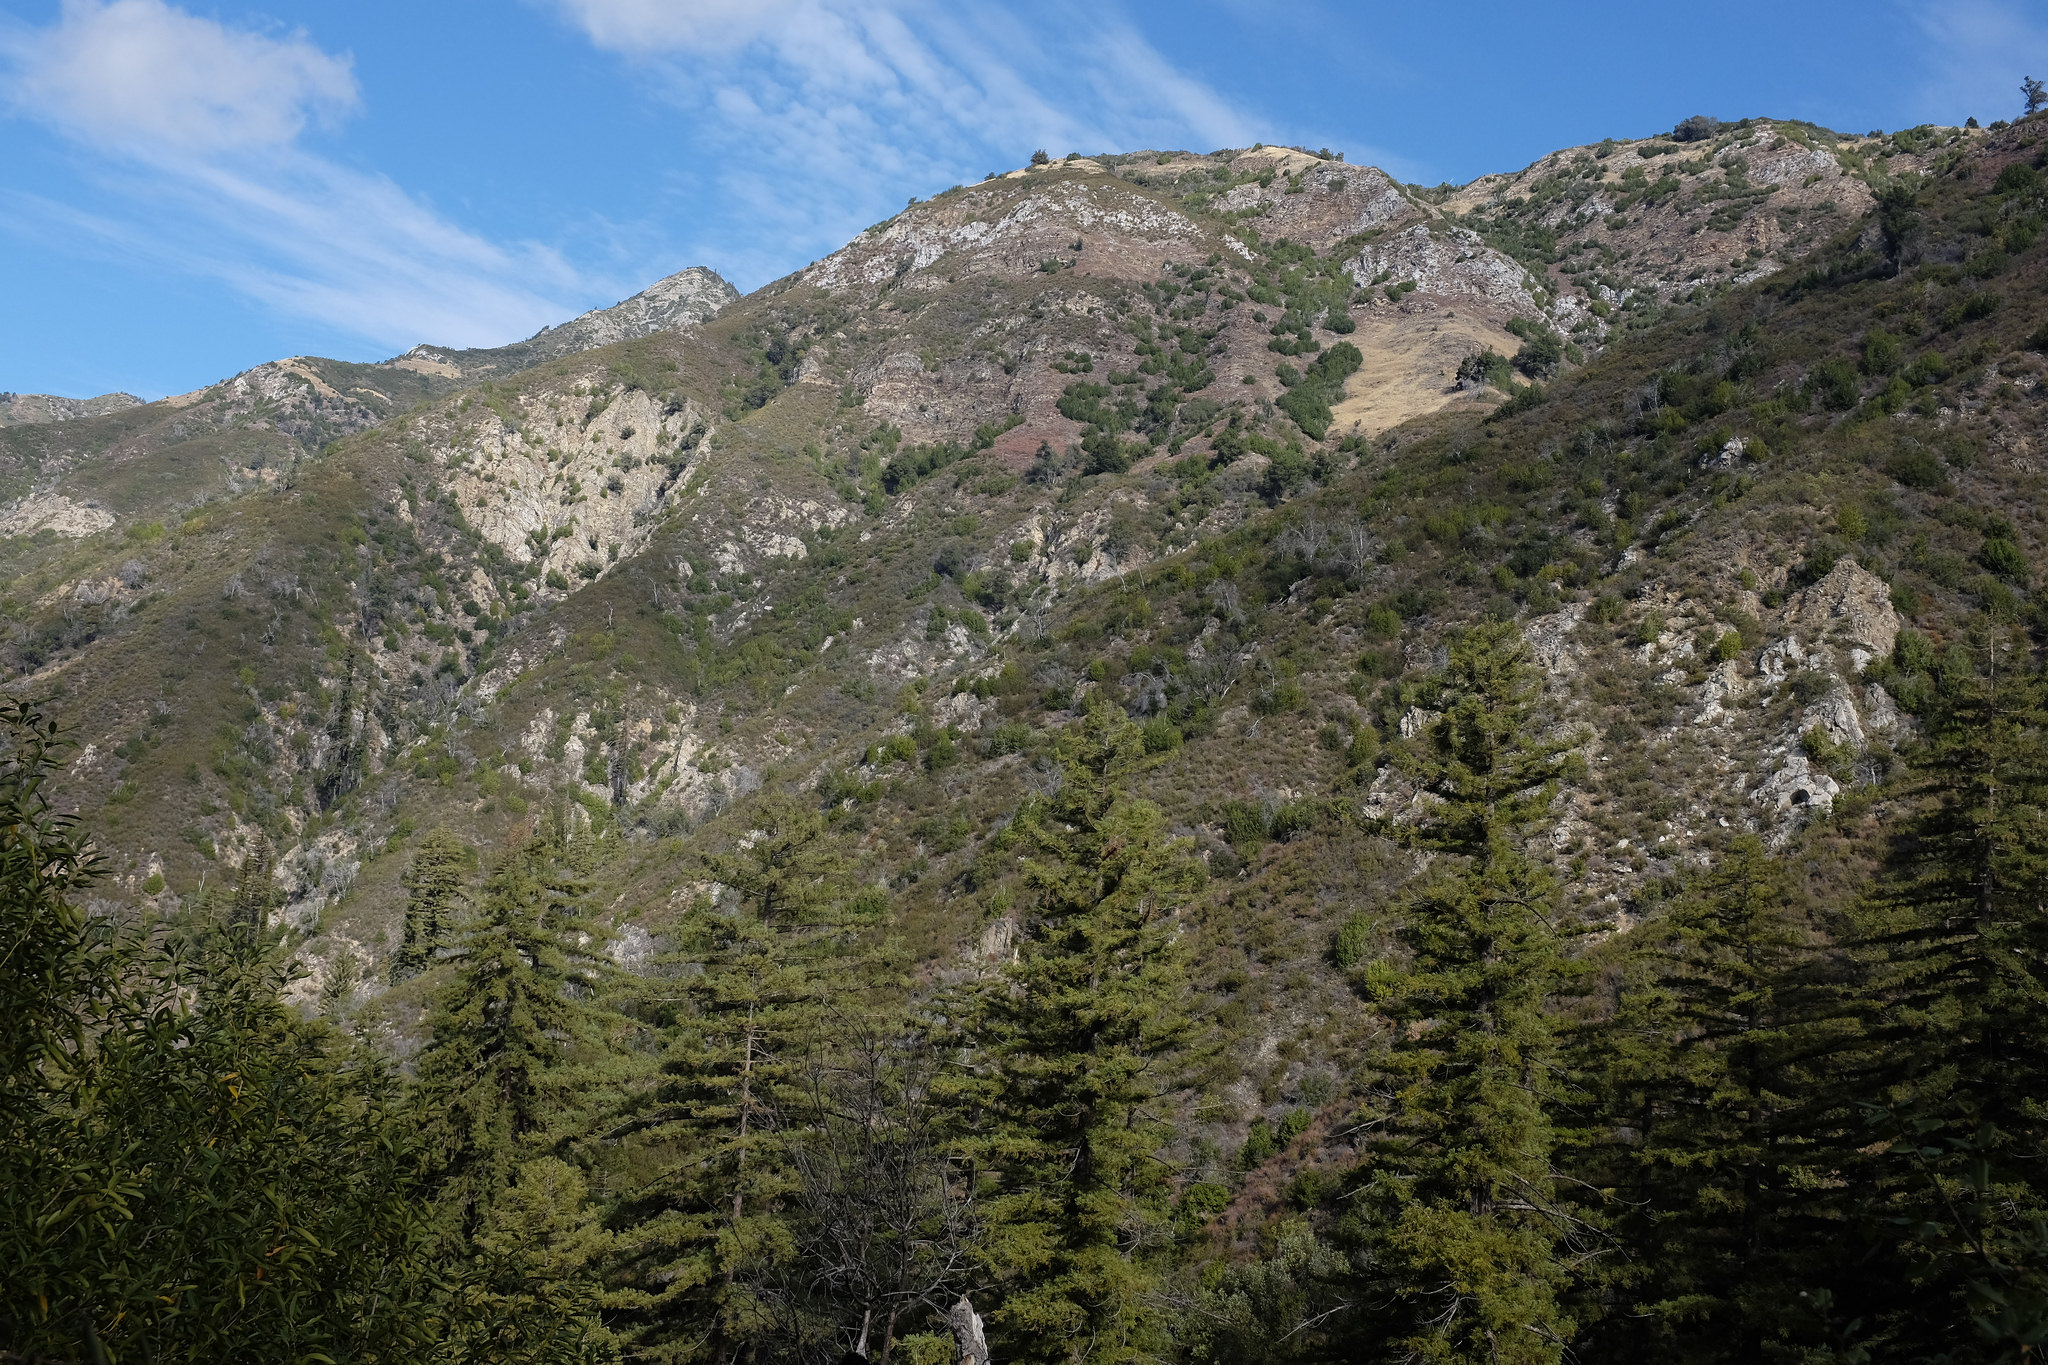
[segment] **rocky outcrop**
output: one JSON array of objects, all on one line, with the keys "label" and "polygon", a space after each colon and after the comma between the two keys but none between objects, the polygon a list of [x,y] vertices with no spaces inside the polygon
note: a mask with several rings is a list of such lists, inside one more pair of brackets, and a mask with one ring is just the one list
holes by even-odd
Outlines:
[{"label": "rocky outcrop", "polygon": [[39,493],[22,500],[0,515],[0,536],[29,536],[46,529],[68,538],[83,538],[111,528],[115,523],[115,517],[96,502],[78,502],[59,494]]},{"label": "rocky outcrop", "polygon": [[471,379],[511,373],[549,360],[708,320],[740,296],[739,291],[715,272],[705,267],[692,267],[666,277],[618,304],[588,312],[564,324],[543,329],[527,340],[498,348],[454,349],[420,345],[387,364],[424,373],[446,370]]},{"label": "rocky outcrop", "polygon": [[1872,659],[1890,656],[1900,628],[1889,585],[1850,558],[1840,560],[1823,579],[1804,590],[1790,607],[1787,620],[1788,633],[1814,642],[1827,641],[1847,647],[1853,671],[1860,672]]}]

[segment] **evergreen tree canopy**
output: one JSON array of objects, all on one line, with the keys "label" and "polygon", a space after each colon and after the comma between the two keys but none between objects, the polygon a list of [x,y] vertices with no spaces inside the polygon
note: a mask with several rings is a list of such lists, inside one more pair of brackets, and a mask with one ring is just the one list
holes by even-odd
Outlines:
[{"label": "evergreen tree canopy", "polygon": [[476,861],[474,851],[444,826],[437,826],[423,836],[400,883],[407,892],[402,942],[393,959],[393,976],[402,978],[416,974],[430,965],[456,928],[467,881]]},{"label": "evergreen tree canopy", "polygon": [[988,1200],[986,1258],[1004,1297],[990,1317],[1010,1358],[1109,1362],[1143,1359],[1164,1348],[1170,1328],[1153,1293],[1159,1272],[1145,1251],[1160,1240],[1147,1231],[1160,1217],[1168,1172],[1157,1154],[1169,1131],[1163,1097],[1174,1085],[1173,1058],[1191,1039],[1187,979],[1174,911],[1202,881],[1187,841],[1167,838],[1162,812],[1124,789],[1145,753],[1142,729],[1109,709],[1096,709],[1059,741],[1061,787],[1020,811],[1013,833],[1037,902],[1018,958],[981,997],[969,1031],[988,1068],[971,1092],[986,1113],[986,1127],[974,1149],[995,1177]]},{"label": "evergreen tree canopy", "polygon": [[674,951],[660,964],[643,1011],[665,1040],[654,1074],[628,1101],[619,1126],[654,1171],[628,1194],[620,1213],[619,1253],[624,1283],[611,1302],[626,1313],[638,1352],[652,1360],[720,1359],[785,1327],[761,1290],[792,1254],[792,1234],[782,1204],[795,1186],[783,1135],[771,1120],[774,1105],[800,1082],[809,1052],[817,1044],[833,968],[844,963],[844,938],[871,898],[851,895],[845,858],[814,812],[786,799],[769,802],[739,849],[704,857],[706,872],[735,894],[729,907],[703,897],[676,928]]},{"label": "evergreen tree canopy", "polygon": [[[1897,831],[1886,872],[1859,914],[1860,952],[1867,965],[1874,1068],[1860,1086],[1870,1122],[1856,1144],[1870,1149],[1867,1216],[1877,1225],[1914,1228],[1889,1281],[1914,1286],[1915,1308],[1846,1286],[1846,1301],[1883,1328],[1891,1349],[1928,1350],[1973,1312],[1993,1314],[2046,1271],[2039,1223],[2048,1205],[2048,922],[2048,690],[2009,637],[1989,633],[1953,649],[1943,664],[1925,747],[1915,755],[1906,796],[1919,803],[1918,814]],[[2037,1324],[2048,1325],[2048,1312],[2036,1305]]]},{"label": "evergreen tree canopy", "polygon": [[583,888],[562,865],[554,844],[534,839],[506,856],[480,889],[476,917],[463,932],[448,975],[433,997],[428,1045],[418,1057],[419,1102],[442,1182],[444,1204],[463,1231],[473,1232],[498,1190],[511,1185],[518,1165],[538,1154],[553,1125],[566,1123],[575,1112],[582,1079],[571,1064],[578,1046],[601,1041],[609,1016],[587,998],[603,978],[603,966],[588,949],[601,932],[582,916],[578,902]]},{"label": "evergreen tree canopy", "polygon": [[1418,785],[1442,800],[1415,834],[1418,844],[1453,854],[1399,909],[1408,963],[1374,962],[1365,973],[1366,992],[1395,1026],[1387,1129],[1365,1167],[1360,1229],[1369,1263],[1367,1330],[1391,1338],[1395,1349],[1429,1361],[1554,1362],[1575,1328],[1560,1299],[1574,1255],[1574,1221],[1560,1204],[1554,1160],[1562,1087],[1558,1041],[1548,1003],[1565,973],[1554,878],[1521,847],[1531,822],[1545,812],[1568,766],[1564,742],[1538,739],[1540,689],[1516,626],[1491,623],[1469,631],[1450,648],[1447,712],[1408,760]]},{"label": "evergreen tree canopy", "polygon": [[1835,1147],[1813,1139],[1841,1128],[1845,1091],[1831,1071],[1860,1034],[1820,960],[1818,935],[1808,922],[1785,867],[1754,835],[1740,835],[1707,872],[1692,878],[1662,914],[1635,929],[1617,948],[1609,1013],[1579,1033],[1580,1074],[1593,1096],[1580,1173],[1615,1194],[1610,1230],[1616,1242],[1593,1282],[1609,1295],[1605,1320],[1592,1326],[1588,1343],[1605,1351],[1679,1361],[1764,1360],[1768,1351],[1795,1349],[1814,1316],[1800,1293],[1818,1283],[1811,1249],[1840,1235],[1839,1209],[1806,1196],[1827,1185]]}]

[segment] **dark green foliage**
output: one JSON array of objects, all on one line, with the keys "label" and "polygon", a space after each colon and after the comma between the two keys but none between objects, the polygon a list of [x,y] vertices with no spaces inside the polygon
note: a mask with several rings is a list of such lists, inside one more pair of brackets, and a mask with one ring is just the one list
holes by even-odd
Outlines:
[{"label": "dark green foliage", "polygon": [[1845,411],[1855,406],[1861,395],[1861,383],[1854,368],[1848,361],[1838,358],[1829,358],[1814,368],[1806,382],[1807,390],[1823,408],[1835,411]]},{"label": "dark green foliage", "polygon": [[1426,879],[1402,906],[1399,936],[1412,954],[1406,966],[1374,961],[1365,972],[1368,996],[1399,1027],[1388,1061],[1391,1089],[1380,1135],[1361,1171],[1359,1234],[1370,1265],[1360,1289],[1368,1338],[1384,1333],[1399,1351],[1444,1361],[1557,1361],[1575,1328],[1562,1300],[1572,1264],[1573,1228],[1561,1212],[1555,1159],[1561,1103],[1560,1047],[1547,1005],[1565,974],[1554,881],[1520,846],[1567,771],[1563,743],[1534,741],[1538,685],[1514,625],[1472,627],[1451,649],[1445,715],[1409,760],[1417,783],[1444,800],[1418,837],[1452,864]]},{"label": "dark green foliage", "polygon": [[1311,439],[1321,440],[1327,434],[1332,417],[1331,405],[1342,398],[1344,381],[1362,366],[1363,356],[1357,347],[1347,342],[1338,342],[1320,355],[1278,401],[1279,405]]},{"label": "dark green foliage", "polygon": [[1512,386],[1511,364],[1506,358],[1489,349],[1473,353],[1462,360],[1456,373],[1459,384],[1474,387],[1487,383],[1504,391]]},{"label": "dark green foliage", "polygon": [[1997,1301],[2047,1272],[2037,1231],[2045,1201],[2039,1162],[2048,1131],[2034,1098],[2046,1087],[2042,963],[2048,952],[2048,921],[2038,891],[2048,873],[2048,720],[2042,680],[2003,637],[1989,635],[1945,663],[1930,718],[1928,748],[1912,763],[1924,813],[1899,833],[1886,876],[1860,916],[1860,939],[1869,961],[1875,1071],[1861,1087],[1870,1121],[1860,1139],[1875,1143],[1864,1187],[1871,1219],[1921,1230],[1912,1244],[1888,1246],[1883,1283],[1909,1288],[1909,1304],[1867,1292],[1852,1299],[1899,1353],[1939,1350],[1972,1315],[1995,1316]]},{"label": "dark green foliage", "polygon": [[1533,378],[1542,379],[1554,376],[1564,357],[1564,341],[1556,332],[1543,324],[1517,317],[1509,321],[1507,329],[1525,340],[1512,361],[1514,368]]},{"label": "dark green foliage", "polygon": [[401,883],[407,893],[402,943],[393,958],[393,977],[400,979],[422,971],[448,942],[458,922],[458,908],[469,873],[475,862],[474,853],[446,828],[439,826],[425,834]]},{"label": "dark green foliage", "polygon": [[772,1122],[778,1106],[791,1102],[819,1042],[830,974],[854,964],[835,950],[867,903],[851,894],[845,861],[815,812],[783,799],[756,814],[760,831],[744,849],[704,856],[705,871],[738,898],[728,909],[702,899],[676,929],[676,950],[638,1011],[662,1033],[665,1045],[645,1085],[634,1088],[613,1129],[629,1139],[646,1174],[624,1196],[617,1215],[620,1286],[610,1296],[640,1357],[662,1361],[728,1357],[741,1344],[771,1336],[779,1326],[773,1287],[787,1275],[792,1247],[784,1203],[799,1186],[785,1133]]},{"label": "dark green foliage", "polygon": [[1901,267],[1919,224],[1918,198],[1920,185],[1917,175],[1908,174],[1886,181],[1875,190],[1877,219],[1887,258],[1895,270]]},{"label": "dark green foliage", "polygon": [[2024,554],[2012,540],[2004,536],[1991,536],[1985,540],[1979,554],[1980,561],[1991,573],[2023,584],[2028,576],[2028,566]]},{"label": "dark green foliage", "polygon": [[448,1321],[418,1205],[424,1187],[388,1071],[374,1059],[279,1002],[283,972],[252,929],[214,926],[177,942],[154,941],[87,915],[73,898],[93,885],[95,861],[73,822],[53,812],[47,791],[58,749],[54,727],[33,707],[10,702],[0,714],[0,833],[0,986],[7,1008],[0,1035],[0,1341],[34,1360],[128,1359],[239,1362],[294,1360],[412,1361],[431,1349]]},{"label": "dark green foliage", "polygon": [[1600,1107],[1581,1158],[1593,1183],[1613,1190],[1609,1227],[1620,1248],[1597,1281],[1614,1302],[1591,1328],[1589,1346],[1602,1358],[1646,1357],[1672,1361],[1750,1359],[1796,1348],[1815,1323],[1799,1291],[1812,1283],[1811,1247],[1832,1235],[1824,1213],[1805,1193],[1825,1180],[1811,1138],[1833,1118],[1827,1057],[1856,1033],[1820,968],[1818,936],[1797,905],[1786,870],[1753,836],[1739,837],[1711,871],[1692,880],[1661,917],[1638,928],[1619,948],[1603,1021],[1578,1037],[1579,1064]]},{"label": "dark green foliage", "polygon": [[[580,914],[580,885],[553,842],[535,839],[506,855],[479,891],[475,919],[463,926],[448,976],[434,996],[428,1044],[417,1060],[419,1090],[445,1209],[454,1229],[472,1236],[498,1192],[512,1185],[517,1164],[544,1151],[552,1126],[573,1120],[580,1080],[570,1065],[576,1046],[603,1031],[606,1017],[584,999],[603,976],[600,962],[581,946],[596,930]],[[441,856],[451,861],[462,855],[450,849]]]},{"label": "dark green foliage", "polygon": [[1139,727],[1108,710],[1094,710],[1059,742],[1065,782],[1056,796],[1026,806],[1014,829],[1037,906],[1019,959],[978,1000],[969,1029],[989,1068],[967,1093],[982,1115],[973,1148],[994,1178],[984,1204],[989,1230],[983,1253],[1003,1297],[991,1316],[1009,1359],[1104,1361],[1144,1360],[1167,1345],[1173,1325],[1153,1292],[1160,1273],[1141,1229],[1165,1220],[1168,1168],[1158,1154],[1169,1132],[1159,1102],[1170,1081],[1169,1060],[1190,1041],[1186,972],[1173,914],[1201,878],[1185,843],[1166,838],[1158,809],[1122,791],[1144,752]]}]

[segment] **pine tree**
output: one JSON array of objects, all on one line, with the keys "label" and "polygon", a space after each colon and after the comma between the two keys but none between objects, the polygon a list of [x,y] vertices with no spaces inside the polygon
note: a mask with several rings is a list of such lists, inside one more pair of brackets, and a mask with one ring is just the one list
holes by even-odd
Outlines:
[{"label": "pine tree", "polygon": [[519,1163],[511,1183],[495,1192],[471,1243],[472,1256],[459,1281],[453,1359],[487,1361],[495,1365],[590,1365],[617,1359],[616,1341],[601,1322],[599,1273],[611,1241],[590,1201],[583,1172],[550,1155]]},{"label": "pine tree", "polygon": [[357,681],[361,663],[359,653],[353,647],[349,653],[334,713],[328,728],[329,751],[325,768],[315,781],[315,797],[321,809],[328,809],[359,784],[362,764],[361,725],[367,724],[370,709],[367,689],[359,702],[357,695]]},{"label": "pine tree", "polygon": [[550,1125],[566,1122],[573,1113],[582,1079],[572,1066],[580,1046],[595,1046],[607,1017],[587,999],[604,972],[583,944],[601,933],[579,913],[580,884],[566,873],[550,844],[537,839],[510,853],[484,882],[476,919],[461,936],[452,974],[432,1000],[429,1043],[419,1056],[417,1103],[437,1159],[443,1199],[455,1236],[473,1236],[497,1192],[511,1185],[519,1164],[538,1155]]},{"label": "pine tree", "polygon": [[969,1030],[988,1070],[968,1091],[986,1118],[972,1149],[994,1179],[985,1204],[987,1260],[1004,1296],[989,1317],[1005,1357],[1025,1360],[1115,1362],[1153,1358],[1165,1348],[1171,1328],[1155,1290],[1160,1269],[1143,1255],[1144,1229],[1162,1220],[1166,1168],[1158,1154],[1169,1132],[1163,1098],[1172,1086],[1172,1061],[1191,1038],[1187,976],[1174,913],[1202,875],[1186,841],[1167,838],[1160,809],[1124,790],[1145,753],[1142,730],[1113,710],[1095,709],[1059,742],[1062,783],[1056,794],[1027,803],[1012,828],[1037,905],[1018,958],[981,997]]},{"label": "pine tree", "polygon": [[266,927],[269,912],[274,902],[274,889],[272,879],[274,856],[272,846],[267,836],[259,830],[255,837],[255,846],[245,858],[239,872],[229,917],[230,923],[259,931]]},{"label": "pine tree", "polygon": [[651,1361],[730,1360],[767,1342],[782,1326],[759,1289],[792,1256],[792,1239],[781,1202],[794,1186],[783,1138],[769,1118],[779,1094],[797,1082],[819,1032],[826,999],[835,989],[836,954],[866,899],[849,895],[846,861],[815,813],[784,797],[765,802],[743,847],[703,858],[707,873],[736,896],[730,908],[702,898],[676,927],[676,951],[665,960],[647,1011],[666,1042],[651,1081],[629,1104],[617,1127],[655,1172],[626,1195],[619,1212],[618,1263],[625,1282],[608,1302],[623,1312],[637,1357]]},{"label": "pine tree", "polygon": [[2048,690],[2018,656],[2017,642],[1993,636],[1953,650],[1944,663],[1926,745],[1912,760],[1920,814],[1900,828],[1881,884],[1858,913],[1880,1067],[1864,1083],[1871,1124],[1863,1135],[1873,1239],[1896,1246],[1882,1231],[1902,1223],[1917,1231],[1891,1270],[1910,1289],[1910,1310],[1894,1289],[1863,1294],[1854,1278],[1842,1290],[1847,1306],[1884,1325],[1890,1350],[1942,1350],[1992,1298],[2040,1271],[2035,1223],[2048,1204],[2048,942]]},{"label": "pine tree", "polygon": [[1858,1036],[1837,991],[1820,971],[1818,940],[1794,894],[1784,865],[1752,834],[1737,838],[1711,870],[1691,881],[1665,911],[1618,944],[1611,1013],[1579,1032],[1579,1071],[1596,1097],[1579,1173],[1595,1185],[1615,1189],[1612,1253],[1599,1283],[1610,1299],[1605,1320],[1590,1327],[1586,1349],[1600,1358],[1759,1362],[1791,1343],[1811,1316],[1798,1294],[1812,1285],[1810,1255],[1840,1231],[1808,1193],[1827,1184],[1827,1149],[1813,1138],[1840,1127],[1842,1090],[1828,1081],[1829,1062]]},{"label": "pine tree", "polygon": [[1366,970],[1367,991],[1396,1028],[1389,1067],[1396,1089],[1360,1190],[1368,1273],[1366,1324],[1398,1354],[1429,1361],[1552,1365],[1575,1328],[1560,1300],[1569,1272],[1571,1215],[1560,1205],[1554,1162],[1561,1091],[1560,1046],[1549,1003],[1565,972],[1554,878],[1527,855],[1522,843],[1569,771],[1566,743],[1537,739],[1539,686],[1512,623],[1474,627],[1451,647],[1447,682],[1451,705],[1408,765],[1419,786],[1443,803],[1412,836],[1418,845],[1444,856],[1407,900],[1400,935],[1412,955],[1404,969],[1382,961]]},{"label": "pine tree", "polygon": [[436,827],[424,835],[400,884],[408,893],[401,946],[393,956],[392,973],[396,981],[412,976],[430,966],[455,927],[468,876],[475,865],[475,853],[446,827]]}]

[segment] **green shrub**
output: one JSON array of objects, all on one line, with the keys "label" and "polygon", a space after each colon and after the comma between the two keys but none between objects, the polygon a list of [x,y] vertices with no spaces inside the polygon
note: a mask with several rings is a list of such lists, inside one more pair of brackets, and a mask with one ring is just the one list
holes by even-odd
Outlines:
[{"label": "green shrub", "polygon": [[1363,623],[1363,629],[1369,638],[1384,640],[1397,638],[1403,629],[1400,615],[1385,602],[1374,605],[1366,614]]},{"label": "green shrub", "polygon": [[1253,1121],[1238,1156],[1240,1166],[1248,1170],[1257,1166],[1272,1157],[1280,1147],[1272,1126],[1263,1116]]},{"label": "green shrub", "polygon": [[1164,716],[1153,716],[1146,721],[1142,728],[1145,751],[1150,754],[1166,753],[1180,747],[1184,739],[1179,729]]},{"label": "green shrub", "polygon": [[1832,357],[1817,364],[1806,380],[1807,391],[1825,410],[1846,411],[1855,406],[1861,395],[1861,385],[1854,368],[1849,362],[1838,357]]},{"label": "green shrub", "polygon": [[1348,971],[1362,964],[1371,944],[1372,922],[1365,911],[1353,911],[1339,926],[1332,945],[1332,957],[1337,966]]},{"label": "green shrub", "polygon": [[2028,576],[2028,564],[2022,551],[2012,540],[2001,536],[1992,536],[1985,540],[1979,552],[1979,561],[1986,569],[2002,578],[2024,583]]},{"label": "green shrub", "polygon": [[1947,473],[1941,462],[1931,453],[1923,449],[1912,449],[1897,453],[1886,462],[1885,471],[1890,477],[1906,487],[1930,491],[1946,491],[1949,483]]},{"label": "green shrub", "polygon": [[1903,363],[1903,346],[1899,338],[1882,329],[1873,329],[1866,336],[1863,361],[1865,370],[1872,375],[1887,376],[1897,373]]},{"label": "green shrub", "polygon": [[1824,728],[1816,725],[1807,729],[1801,736],[1801,748],[1810,761],[1822,768],[1838,780],[1847,780],[1852,773],[1855,755],[1853,750],[1846,745],[1834,741]]},{"label": "green shrub", "polygon": [[1220,821],[1227,841],[1242,854],[1263,844],[1268,836],[1267,820],[1259,805],[1251,802],[1233,801],[1223,804]]},{"label": "green shrub", "polygon": [[1563,359],[1564,343],[1557,333],[1546,328],[1536,329],[1532,328],[1523,344],[1518,350],[1512,362],[1514,367],[1533,378],[1548,378],[1555,374]]},{"label": "green shrub", "polygon": [[1460,363],[1455,376],[1461,385],[1474,386],[1488,385],[1506,391],[1512,384],[1512,364],[1507,358],[1489,348],[1466,356]]},{"label": "green shrub", "polygon": [[1338,342],[1320,355],[1278,401],[1279,405],[1311,439],[1321,440],[1327,434],[1332,418],[1332,404],[1342,398],[1344,381],[1362,367],[1362,353],[1350,342]]}]

